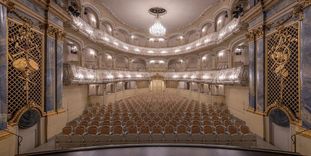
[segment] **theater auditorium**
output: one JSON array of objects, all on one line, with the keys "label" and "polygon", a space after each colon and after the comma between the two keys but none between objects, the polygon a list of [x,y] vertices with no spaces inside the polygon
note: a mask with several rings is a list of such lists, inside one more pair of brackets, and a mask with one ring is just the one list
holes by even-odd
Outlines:
[{"label": "theater auditorium", "polygon": [[210,156],[291,156],[300,155],[311,156],[311,0],[0,0],[0,156],[41,156],[134,156]]}]

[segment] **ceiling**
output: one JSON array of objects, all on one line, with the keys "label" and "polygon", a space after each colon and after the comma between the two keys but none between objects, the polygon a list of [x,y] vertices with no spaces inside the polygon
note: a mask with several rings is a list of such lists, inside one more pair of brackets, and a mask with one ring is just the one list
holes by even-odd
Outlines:
[{"label": "ceiling", "polygon": [[181,28],[189,26],[192,22],[199,18],[206,10],[216,5],[220,0],[101,0],[101,4],[108,8],[115,17],[120,21],[126,25],[139,32],[148,33],[149,27],[154,23],[154,17],[148,13],[148,10],[153,7],[161,7],[167,9],[167,14],[161,17],[161,21],[163,25],[167,28],[167,34],[178,32]]}]

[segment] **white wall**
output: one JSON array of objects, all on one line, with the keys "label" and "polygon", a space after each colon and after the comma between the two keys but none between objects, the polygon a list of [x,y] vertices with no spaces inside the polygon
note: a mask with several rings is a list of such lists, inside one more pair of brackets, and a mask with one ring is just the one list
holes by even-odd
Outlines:
[{"label": "white wall", "polygon": [[61,132],[63,127],[65,127],[66,123],[73,120],[81,115],[86,107],[88,103],[88,90],[87,85],[78,85],[80,86],[74,85],[76,86],[64,86],[63,95],[63,105],[64,111],[50,115],[47,118],[47,139],[49,139]]},{"label": "white wall", "polygon": [[258,114],[250,113],[252,112],[247,111],[249,103],[249,91],[248,87],[243,87],[237,86],[233,87],[227,86],[225,88],[225,103],[227,104],[228,108],[233,115],[245,121],[251,130],[253,132],[263,138],[264,134],[263,120],[263,116]]}]

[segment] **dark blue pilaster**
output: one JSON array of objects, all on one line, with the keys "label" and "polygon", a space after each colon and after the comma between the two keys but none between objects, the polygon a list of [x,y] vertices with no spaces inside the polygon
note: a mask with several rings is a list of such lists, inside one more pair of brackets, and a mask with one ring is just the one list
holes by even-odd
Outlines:
[{"label": "dark blue pilaster", "polygon": [[8,85],[7,76],[8,66],[7,61],[8,63],[7,56],[7,11],[6,7],[0,4],[0,130],[8,128],[7,127],[7,118],[8,100],[7,95],[8,97],[8,92],[7,83]]}]

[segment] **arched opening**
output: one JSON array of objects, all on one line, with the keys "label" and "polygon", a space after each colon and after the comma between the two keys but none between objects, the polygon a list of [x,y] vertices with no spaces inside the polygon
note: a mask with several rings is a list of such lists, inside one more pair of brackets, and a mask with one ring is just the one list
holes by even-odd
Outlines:
[{"label": "arched opening", "polygon": [[291,150],[291,138],[290,121],[288,117],[285,112],[279,109],[272,109],[269,115],[269,133],[270,143],[274,145],[282,150],[289,151]]}]

